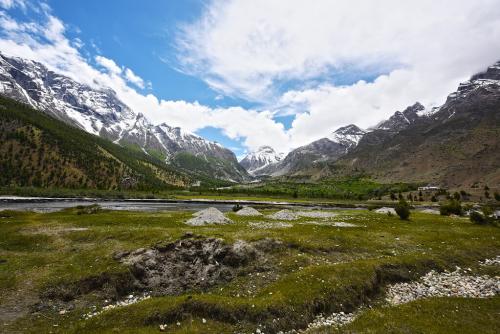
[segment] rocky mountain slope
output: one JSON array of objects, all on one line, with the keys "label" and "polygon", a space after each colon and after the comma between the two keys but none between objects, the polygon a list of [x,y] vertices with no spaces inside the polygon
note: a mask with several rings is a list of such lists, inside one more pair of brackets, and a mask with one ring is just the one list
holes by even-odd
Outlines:
[{"label": "rocky mountain slope", "polygon": [[259,175],[262,171],[267,169],[268,167],[278,163],[283,159],[283,153],[277,153],[272,147],[268,146],[262,146],[255,151],[251,152],[244,157],[240,162],[240,163],[250,174],[255,175]]},{"label": "rocky mountain slope", "polygon": [[[71,125],[113,141],[118,144],[136,148],[150,155],[158,157],[183,170],[197,174],[229,180],[241,181],[249,178],[244,168],[240,166],[233,152],[214,142],[208,141],[196,135],[165,124],[154,125],[149,122],[144,115],[135,112],[117,98],[116,93],[110,89],[96,89],[49,70],[42,64],[32,61],[14,57],[8,57],[0,53],[0,94],[27,104]],[[204,163],[203,169],[191,170],[192,164],[185,164],[187,155],[190,160],[197,160]]]},{"label": "rocky mountain slope", "polygon": [[418,102],[402,111],[397,111],[388,119],[366,131],[360,129],[353,125],[338,129],[332,135],[291,151],[282,161],[269,167],[269,174],[275,176],[322,178],[336,176],[368,175],[381,181],[392,182],[404,181],[411,182],[430,182],[449,187],[468,187],[486,184],[497,187],[500,182],[500,97],[500,61],[460,85],[456,91],[449,95],[446,101],[441,107],[427,110]]},{"label": "rocky mountain slope", "polygon": [[[380,126],[362,138],[357,147],[336,163],[333,170],[343,174],[357,172],[367,173],[380,180],[389,181],[433,182],[448,187],[471,187],[483,184],[497,187],[500,182],[500,61],[482,73],[472,76],[470,80],[460,84],[456,92],[449,95],[445,103],[425,116],[414,118],[403,115],[409,120],[404,127],[396,126],[398,131],[394,132]],[[421,111],[421,107],[417,106],[419,110],[411,114],[413,115]]]},{"label": "rocky mountain slope", "polygon": [[0,97],[0,187],[35,187],[122,190],[132,189],[139,190],[152,190],[173,187],[185,187],[192,183],[192,178],[167,166],[163,162],[140,151],[134,151],[115,144],[109,141],[76,128],[9,98]]},{"label": "rocky mountain slope", "polygon": [[367,132],[352,124],[340,128],[335,131],[327,138],[323,138],[306,145],[293,150],[281,161],[271,164],[259,170],[259,174],[265,174],[275,176],[281,176],[285,175],[292,176],[305,174],[329,161],[334,161],[344,155],[357,145],[359,141]]}]

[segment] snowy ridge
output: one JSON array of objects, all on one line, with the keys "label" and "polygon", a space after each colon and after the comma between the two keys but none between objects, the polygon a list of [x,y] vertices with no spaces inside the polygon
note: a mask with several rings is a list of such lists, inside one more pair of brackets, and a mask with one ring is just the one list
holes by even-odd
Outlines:
[{"label": "snowy ridge", "polygon": [[346,150],[346,152],[357,145],[361,139],[367,132],[367,131],[361,129],[353,124],[351,124],[340,128],[333,132],[328,138],[330,140],[344,146]]},{"label": "snowy ridge", "polygon": [[16,57],[8,57],[0,52],[0,94],[27,104],[56,118],[90,133],[104,137],[118,144],[129,144],[138,145],[141,150],[147,153],[153,150],[159,152],[168,162],[178,152],[186,152],[206,158],[210,157],[227,160],[231,163],[233,169],[228,175],[217,176],[228,179],[249,177],[242,174],[234,153],[217,143],[206,140],[201,137],[183,130],[177,127],[172,127],[166,124],[154,125],[141,113],[136,113],[120,100],[112,89],[106,88],[97,89],[77,82],[67,77],[49,70],[43,65],[37,62]]},{"label": "snowy ridge", "polygon": [[277,153],[272,147],[268,146],[262,146],[256,150],[246,155],[239,163],[251,174],[255,174],[259,171],[279,162],[283,159],[284,155],[283,153]]}]

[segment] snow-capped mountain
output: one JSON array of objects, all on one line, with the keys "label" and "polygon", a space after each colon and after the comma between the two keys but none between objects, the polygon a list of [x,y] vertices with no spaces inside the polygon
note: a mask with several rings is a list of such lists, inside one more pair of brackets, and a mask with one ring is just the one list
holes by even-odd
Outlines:
[{"label": "snow-capped mountain", "polygon": [[367,132],[352,124],[336,129],[328,138],[322,138],[311,143],[300,147],[291,151],[282,161],[271,166],[272,168],[261,169],[262,171],[274,176],[287,175],[301,173],[315,167],[324,162],[329,161],[334,161],[343,156],[356,147],[358,143]]},{"label": "snow-capped mountain", "polygon": [[388,129],[376,129],[365,135],[354,150],[338,161],[332,169],[348,174],[354,170],[371,175],[385,182],[402,181],[440,184],[445,187],[471,187],[480,183],[489,184],[500,184],[500,171],[498,163],[500,159],[500,145],[498,133],[500,126],[500,62],[497,62],[482,72],[472,76],[469,80],[460,84],[456,91],[450,94],[443,105],[428,112],[418,111],[412,121],[408,122],[399,132]]},{"label": "snow-capped mountain", "polygon": [[389,119],[382,122],[377,125],[375,129],[397,132],[401,130],[414,123],[418,118],[426,115],[424,106],[418,102],[413,105],[408,107],[403,111],[396,111]]},{"label": "snow-capped mountain", "polygon": [[67,123],[80,128],[88,132],[111,140],[118,144],[138,147],[148,154],[153,154],[181,168],[189,170],[189,166],[176,159],[179,152],[193,155],[198,161],[211,166],[210,171],[216,174],[217,178],[240,181],[248,178],[248,174],[239,164],[233,152],[223,147],[217,143],[208,141],[196,135],[166,124],[154,125],[143,115],[135,112],[117,98],[115,91],[106,88],[98,89],[77,82],[67,77],[49,70],[43,65],[34,61],[13,57],[8,57],[0,53],[0,94],[27,104]]},{"label": "snow-capped mountain", "polygon": [[259,174],[260,171],[263,170],[269,166],[275,164],[279,162],[283,159],[284,153],[277,153],[272,147],[268,146],[262,146],[255,151],[251,152],[244,157],[240,162],[240,163],[250,174],[255,175]]},{"label": "snow-capped mountain", "polygon": [[367,131],[361,129],[353,124],[351,124],[340,128],[333,132],[328,138],[332,141],[340,144],[345,147],[346,152],[357,145],[361,139],[367,132]]}]

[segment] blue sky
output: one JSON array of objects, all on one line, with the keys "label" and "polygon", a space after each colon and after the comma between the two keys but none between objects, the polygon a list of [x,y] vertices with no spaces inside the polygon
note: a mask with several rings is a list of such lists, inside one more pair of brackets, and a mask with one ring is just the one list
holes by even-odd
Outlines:
[{"label": "blue sky", "polygon": [[143,113],[153,122],[179,126],[230,148],[239,156],[262,145],[271,145],[278,151],[285,152],[326,136],[339,127],[352,123],[366,128],[418,101],[428,108],[441,104],[459,83],[500,58],[500,8],[496,0],[449,0],[437,1],[355,0],[349,2],[293,0],[184,0],[180,1],[84,0],[0,0],[0,52],[39,61],[79,81],[109,86],[135,111]]},{"label": "blue sky", "polygon": [[[226,97],[220,100],[221,94],[211,89],[203,80],[183,73],[176,69],[175,38],[178,24],[194,21],[200,16],[204,6],[203,1],[197,0],[167,1],[152,1],[120,0],[118,6],[116,1],[88,0],[82,1],[52,0],[48,2],[55,16],[70,25],[70,37],[79,38],[85,43],[84,48],[90,55],[102,54],[120,64],[125,64],[138,75],[151,83],[152,89],[145,88],[144,92],[153,92],[157,97],[170,100],[196,101],[213,107],[220,106],[241,105],[248,107],[254,105],[248,101]],[[209,126],[195,132],[208,139],[216,141],[240,155],[245,151],[240,140],[233,140],[222,134],[219,129]]]}]

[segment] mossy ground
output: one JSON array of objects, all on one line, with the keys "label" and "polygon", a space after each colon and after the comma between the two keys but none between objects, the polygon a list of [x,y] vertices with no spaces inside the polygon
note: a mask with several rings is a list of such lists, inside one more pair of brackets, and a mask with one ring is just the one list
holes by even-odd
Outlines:
[{"label": "mossy ground", "polygon": [[[259,324],[265,333],[303,327],[319,313],[351,311],[362,304],[379,297],[385,284],[396,281],[414,279],[431,269],[452,269],[456,266],[469,267],[478,272],[485,272],[478,265],[478,260],[500,255],[500,230],[494,227],[473,225],[465,218],[453,218],[413,212],[410,221],[362,210],[342,210],[331,221],[351,223],[358,226],[347,228],[309,224],[317,219],[301,218],[289,228],[260,229],[252,227],[247,223],[267,220],[259,217],[239,217],[232,213],[227,215],[236,222],[232,225],[193,227],[182,223],[190,217],[190,212],[161,212],[155,213],[112,211],[103,211],[93,214],[77,214],[76,208],[54,213],[4,212],[0,214],[0,311],[3,315],[0,332],[75,333],[157,333],[159,324],[167,324],[167,333],[214,333],[253,332]],[[103,305],[98,295],[84,296],[76,308],[61,316],[57,310],[29,313],[30,305],[37,301],[40,292],[56,284],[74,282],[93,275],[122,272],[128,270],[112,258],[113,252],[151,246],[160,241],[175,241],[188,231],[205,236],[219,237],[231,242],[240,239],[250,241],[268,238],[280,239],[285,246],[268,254],[268,264],[263,270],[237,277],[228,284],[216,286],[207,291],[196,291],[179,296],[157,297],[129,306],[107,311],[89,320],[83,320],[82,315],[89,311],[89,305]],[[425,322],[411,317],[417,308],[424,310],[430,324],[450,312],[446,305],[455,301],[418,301],[395,308],[383,308],[361,317],[349,326],[355,332],[408,332],[424,332]],[[485,329],[484,319],[498,311],[500,302],[498,298],[489,300],[462,300],[464,314],[481,310],[483,316],[477,318]],[[414,327],[401,327],[409,318],[415,319]],[[386,328],[376,317],[390,319]],[[498,275],[498,270],[489,269],[489,274]]]}]

